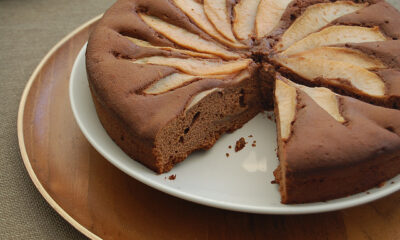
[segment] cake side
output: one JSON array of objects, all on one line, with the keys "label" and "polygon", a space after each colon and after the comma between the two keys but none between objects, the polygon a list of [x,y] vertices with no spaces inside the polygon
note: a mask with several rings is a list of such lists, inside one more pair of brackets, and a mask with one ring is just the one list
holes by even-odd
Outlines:
[{"label": "cake side", "polygon": [[154,171],[158,171],[157,164],[156,166],[157,161],[152,152],[154,146],[153,142],[146,139],[132,132],[131,128],[125,124],[122,120],[118,118],[117,114],[111,109],[101,103],[91,88],[91,92],[93,101],[96,109],[96,112],[102,125],[112,140],[130,157],[135,160],[140,162],[146,166]]},{"label": "cake side", "polygon": [[274,172],[276,182],[280,184],[281,202],[285,204],[292,204],[316,202],[326,201],[343,197],[347,197],[359,193],[363,192],[375,187],[379,187],[382,183],[398,175],[400,171],[399,163],[400,161],[400,151],[396,154],[378,157],[368,162],[364,162],[356,165],[339,168],[333,168],[328,170],[315,172],[310,172],[306,174],[296,174],[282,169],[282,165],[277,168]]}]

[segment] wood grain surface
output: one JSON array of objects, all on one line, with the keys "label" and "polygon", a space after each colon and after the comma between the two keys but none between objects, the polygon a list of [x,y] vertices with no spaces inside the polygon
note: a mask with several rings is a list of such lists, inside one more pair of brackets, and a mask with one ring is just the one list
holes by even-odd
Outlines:
[{"label": "wood grain surface", "polygon": [[42,62],[33,75],[26,88],[21,102],[18,123],[18,130],[21,152],[27,169],[35,185],[51,206],[76,228],[90,238],[117,239],[333,239],[400,239],[400,192],[369,204],[341,211],[320,214],[291,216],[261,215],[232,212],[199,205],[170,196],[153,189],[133,179],[117,169],[95,151],[82,134],[73,117],[68,95],[68,87],[70,72],[74,61],[80,49],[87,40],[95,19],[75,31],[59,43]]}]

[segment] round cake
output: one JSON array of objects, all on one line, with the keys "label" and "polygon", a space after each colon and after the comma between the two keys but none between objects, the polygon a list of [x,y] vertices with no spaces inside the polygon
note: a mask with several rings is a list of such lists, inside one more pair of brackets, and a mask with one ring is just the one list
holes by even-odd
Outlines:
[{"label": "round cake", "polygon": [[302,203],[328,200],[354,194],[378,185],[400,173],[400,39],[400,13],[386,1],[374,0],[357,1],[297,0],[118,0],[104,15],[90,35],[86,55],[87,74],[92,95],[100,121],[111,138],[131,157],[158,173],[165,173],[195,150],[211,148],[222,134],[236,130],[264,110],[274,110],[278,134],[278,156],[281,164],[274,172],[281,194],[283,203]]}]

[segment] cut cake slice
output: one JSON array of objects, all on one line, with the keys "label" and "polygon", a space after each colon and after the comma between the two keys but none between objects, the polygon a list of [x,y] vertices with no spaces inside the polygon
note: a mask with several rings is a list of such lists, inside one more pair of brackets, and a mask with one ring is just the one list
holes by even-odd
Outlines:
[{"label": "cut cake slice", "polygon": [[275,171],[276,182],[280,184],[280,191],[282,198],[282,203],[302,203],[320,201],[343,197],[369,189],[395,176],[400,170],[400,111],[369,104],[356,99],[336,94],[326,88],[311,88],[296,84],[278,75],[276,80],[275,91],[275,111],[278,133],[278,154],[280,161],[280,166]]}]

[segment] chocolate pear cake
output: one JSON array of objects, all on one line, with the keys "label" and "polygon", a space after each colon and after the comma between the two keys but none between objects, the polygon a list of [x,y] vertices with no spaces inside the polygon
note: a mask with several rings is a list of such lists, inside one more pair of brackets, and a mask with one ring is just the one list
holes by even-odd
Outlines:
[{"label": "chocolate pear cake", "polygon": [[[236,130],[262,111],[275,109],[278,128],[278,139],[280,166],[275,172],[284,203],[300,203],[327,200],[359,192],[374,186],[400,173],[400,129],[400,39],[400,13],[385,1],[376,0],[340,1],[315,0],[118,0],[104,15],[90,35],[86,55],[88,81],[99,119],[110,137],[131,157],[158,173],[168,172],[174,165],[184,160],[193,151],[211,148],[222,134]],[[317,193],[311,190],[312,186],[321,190]],[[345,141],[339,141],[343,136],[347,136]],[[319,121],[314,124],[306,121]]]}]

